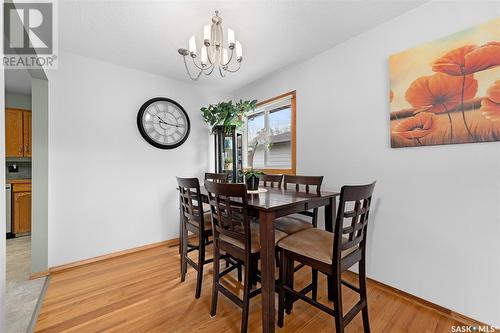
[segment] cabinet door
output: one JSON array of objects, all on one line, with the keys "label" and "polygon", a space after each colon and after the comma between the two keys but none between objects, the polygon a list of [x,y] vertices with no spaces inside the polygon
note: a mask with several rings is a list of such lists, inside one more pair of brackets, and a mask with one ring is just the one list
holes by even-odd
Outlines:
[{"label": "cabinet door", "polygon": [[27,157],[31,157],[32,155],[32,113],[24,110],[23,115],[23,130],[24,152],[24,156]]},{"label": "cabinet door", "polygon": [[6,157],[23,157],[23,112],[18,110],[6,109],[5,114],[5,131],[6,135],[5,139],[6,143]]},{"label": "cabinet door", "polygon": [[14,193],[13,213],[14,229],[14,234],[20,233],[31,232],[31,199],[32,195],[31,192],[20,192],[18,193]]}]

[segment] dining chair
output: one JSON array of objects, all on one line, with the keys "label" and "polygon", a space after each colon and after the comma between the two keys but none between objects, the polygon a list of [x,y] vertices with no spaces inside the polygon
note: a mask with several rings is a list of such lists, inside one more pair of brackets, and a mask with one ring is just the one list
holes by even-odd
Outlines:
[{"label": "dining chair", "polygon": [[283,175],[279,174],[280,175],[274,174],[264,174],[259,176],[259,183],[260,183],[265,187],[277,188],[281,188],[283,177]]},{"label": "dining chair", "polygon": [[[317,227],[318,212],[318,208],[315,208],[311,211],[305,211],[293,215],[281,217],[275,220],[275,228],[289,235],[308,228]],[[296,192],[310,193],[313,186],[315,188],[316,193],[320,193],[321,185],[323,180],[323,176],[306,176],[284,175],[283,180],[283,189],[295,189]],[[311,217],[311,222],[306,221]],[[305,218],[302,216],[308,216]]]},{"label": "dining chair", "polygon": [[[343,333],[345,328],[358,313],[362,313],[364,333],[370,333],[368,313],[366,277],[366,243],[370,206],[375,182],[367,185],[343,186],[341,190],[340,199],[337,216],[333,233],[315,228],[307,229],[284,238],[278,244],[280,255],[280,271],[278,317],[278,325],[283,328],[285,308],[290,314],[294,302],[300,299],[335,317],[336,333]],[[333,278],[333,309],[318,302],[315,294],[311,299],[305,295],[317,285],[317,277],[310,285],[299,291],[293,290],[294,261],[300,262]],[[359,294],[360,299],[344,316],[342,301],[342,284]],[[342,279],[341,274],[357,263],[358,264],[359,278],[359,284],[356,286]]]},{"label": "dining chair", "polygon": [[204,179],[207,180],[214,182],[221,183],[227,183],[229,179],[229,173],[205,173]]},{"label": "dining chair", "polygon": [[[180,203],[182,216],[181,221],[181,282],[184,282],[187,271],[187,263],[197,271],[197,276],[195,298],[199,298],[201,294],[202,281],[203,275],[203,266],[208,263],[212,262],[213,259],[205,259],[206,250],[206,246],[213,241],[208,240],[212,233],[210,212],[204,212],[200,191],[200,187],[198,178],[184,178],[176,177],[179,191]],[[188,232],[191,232],[197,236],[198,240],[198,245],[193,245],[188,243]],[[196,250],[198,253],[197,263],[188,257],[188,253]]]},{"label": "dining chair", "polygon": [[[228,183],[229,179],[229,173],[210,173],[206,172],[204,176],[204,180],[206,180],[219,183]],[[203,203],[204,212],[210,212],[210,207],[208,203]]]},{"label": "dining chair", "polygon": [[[218,295],[219,291],[242,309],[241,332],[247,332],[249,308],[249,300],[260,293],[260,288],[252,290],[254,279],[257,275],[257,268],[260,255],[259,225],[251,222],[248,212],[247,191],[245,184],[224,184],[206,181],[205,186],[208,193],[211,208],[214,250],[212,302],[210,315],[215,318],[217,310]],[[244,265],[243,300],[238,295],[234,294],[220,283],[220,279],[229,272],[230,268],[220,271],[220,264],[219,259],[222,251]],[[283,232],[275,231],[275,242],[285,237]]]}]

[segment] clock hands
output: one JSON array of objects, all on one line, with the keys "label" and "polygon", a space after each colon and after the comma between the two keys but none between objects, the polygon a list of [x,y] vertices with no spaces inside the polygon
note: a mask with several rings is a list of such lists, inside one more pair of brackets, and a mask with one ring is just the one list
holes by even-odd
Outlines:
[{"label": "clock hands", "polygon": [[182,127],[179,125],[177,125],[169,123],[163,120],[161,117],[157,116],[156,116],[159,120],[160,123],[163,123],[170,126],[175,126],[177,128]]}]

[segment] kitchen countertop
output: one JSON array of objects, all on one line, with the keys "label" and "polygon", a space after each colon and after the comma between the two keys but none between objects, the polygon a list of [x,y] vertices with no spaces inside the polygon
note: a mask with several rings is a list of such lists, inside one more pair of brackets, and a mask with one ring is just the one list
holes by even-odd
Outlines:
[{"label": "kitchen countertop", "polygon": [[6,183],[9,184],[21,184],[30,183],[33,181],[30,179],[6,179]]}]

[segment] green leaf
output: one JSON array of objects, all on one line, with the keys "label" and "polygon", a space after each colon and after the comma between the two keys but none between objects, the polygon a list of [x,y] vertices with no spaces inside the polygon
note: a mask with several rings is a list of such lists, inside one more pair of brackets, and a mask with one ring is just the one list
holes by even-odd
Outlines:
[{"label": "green leaf", "polygon": [[224,126],[224,131],[229,132],[231,131],[231,126],[236,126],[237,129],[241,129],[244,123],[240,118],[247,116],[249,112],[255,110],[257,104],[257,100],[247,101],[240,100],[239,102],[235,103],[231,100],[224,102],[220,102],[214,105],[210,105],[200,108],[204,121],[212,127],[212,132],[214,132],[216,126]]}]

